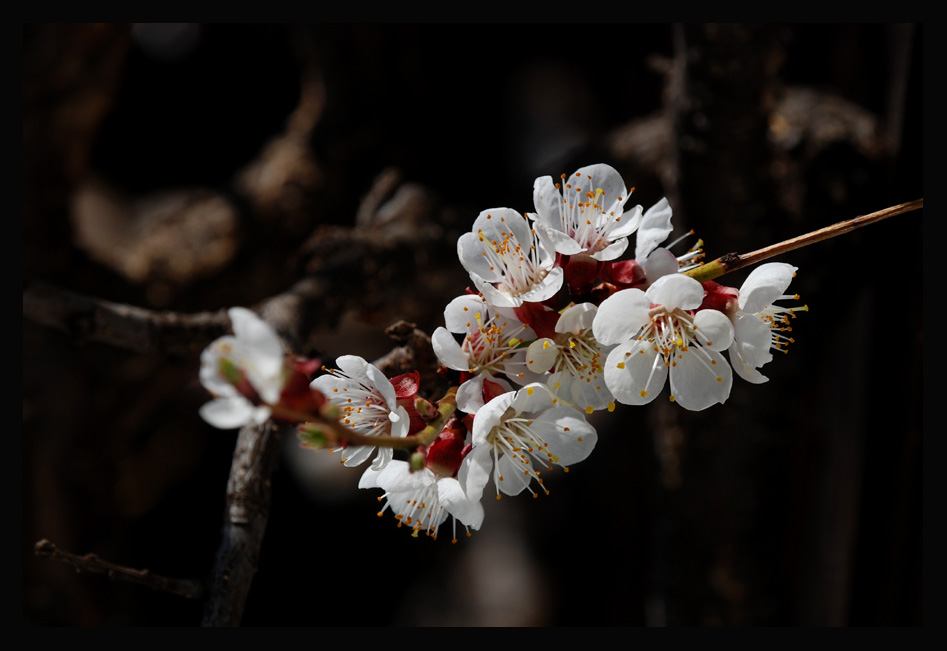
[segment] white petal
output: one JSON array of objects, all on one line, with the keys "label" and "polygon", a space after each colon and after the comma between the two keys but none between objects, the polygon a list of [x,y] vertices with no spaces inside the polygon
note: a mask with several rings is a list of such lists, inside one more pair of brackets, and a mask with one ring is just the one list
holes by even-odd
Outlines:
[{"label": "white petal", "polygon": [[741,356],[745,362],[754,367],[759,368],[772,360],[771,345],[772,337],[770,328],[761,318],[754,314],[745,314],[738,316],[734,323],[735,341]]},{"label": "white petal", "polygon": [[371,467],[377,470],[382,470],[386,468],[389,463],[393,460],[393,449],[385,447],[379,447],[377,451],[376,455],[371,465]]},{"label": "white petal", "polygon": [[437,481],[438,499],[448,512],[463,524],[475,530],[481,526],[484,516],[484,511],[479,499],[473,500],[466,495],[459,481],[452,478],[442,478]]},{"label": "white petal", "polygon": [[786,292],[789,285],[797,268],[785,263],[766,263],[753,270],[741,286],[739,293],[738,303],[741,310],[748,313],[756,313],[765,309]]},{"label": "white petal", "polygon": [[700,282],[691,277],[680,274],[673,274],[661,277],[651,284],[646,293],[651,302],[671,309],[679,307],[685,310],[696,309],[703,302],[704,290]]},{"label": "white petal", "polygon": [[636,235],[635,260],[642,264],[645,259],[655,248],[658,244],[666,240],[673,229],[671,225],[672,211],[666,197],[662,199],[644,213]]},{"label": "white petal", "polygon": [[381,471],[373,468],[370,465],[363,473],[359,479],[358,488],[362,488],[366,489],[371,488],[376,488],[380,487],[377,482],[379,476]]},{"label": "white petal", "polygon": [[459,259],[463,267],[472,275],[476,275],[490,282],[494,282],[502,279],[502,274],[497,269],[491,269],[491,264],[483,254],[484,246],[477,234],[468,232],[459,237],[457,246]]},{"label": "white petal", "polygon": [[202,386],[217,397],[234,397],[239,394],[233,384],[220,374],[220,363],[222,359],[230,357],[229,353],[233,351],[236,345],[236,338],[228,335],[217,339],[202,351],[200,363],[199,378]]},{"label": "white petal", "polygon": [[563,280],[563,269],[560,267],[554,267],[548,271],[542,279],[538,282],[534,282],[530,290],[523,292],[519,297],[519,305],[523,302],[542,302],[556,295],[562,286]]},{"label": "white petal", "polygon": [[734,342],[729,349],[729,354],[730,362],[734,372],[743,379],[754,384],[761,384],[767,382],[768,378],[761,373],[755,368],[746,362],[740,352],[738,342]]},{"label": "white petal", "polygon": [[597,432],[586,420],[582,413],[571,407],[561,406],[547,410],[534,420],[531,427],[543,440],[547,445],[547,450],[556,457],[555,462],[561,466],[567,466],[585,460],[592,451],[597,441]]},{"label": "white petal", "polygon": [[458,480],[469,499],[479,502],[485,487],[489,480],[493,465],[492,446],[474,444],[473,448],[464,459],[458,472]]},{"label": "white petal", "polygon": [[365,371],[370,383],[366,386],[374,388],[374,393],[381,395],[389,409],[394,411],[397,404],[397,397],[393,386],[386,376],[375,366],[367,363]]},{"label": "white petal", "polygon": [[[365,462],[371,455],[376,446],[367,445],[365,446],[351,446],[344,449],[341,452],[343,456],[343,464],[347,467],[355,467]],[[376,469],[380,469],[382,464],[373,464]]]},{"label": "white petal", "polygon": [[537,412],[544,409],[552,404],[552,394],[546,385],[541,383],[534,383],[526,386],[518,390],[510,406],[518,413],[526,413]]},{"label": "white petal", "polygon": [[231,429],[240,427],[252,421],[255,413],[254,406],[247,400],[241,396],[226,398],[218,398],[201,406],[199,412],[202,418],[212,426],[222,429]]},{"label": "white petal", "polygon": [[563,198],[559,189],[555,187],[553,180],[551,176],[538,177],[534,182],[533,195],[534,206],[537,212],[536,221],[553,228],[561,223],[560,211]]},{"label": "white petal", "polygon": [[439,361],[450,369],[461,371],[469,371],[470,367],[468,358],[461,346],[455,339],[452,333],[443,327],[437,327],[431,338],[432,347]]},{"label": "white petal", "polygon": [[327,373],[314,378],[310,384],[310,387],[317,390],[328,397],[337,389],[341,390],[345,387],[352,385],[352,381],[337,376],[330,373]]},{"label": "white petal", "polygon": [[251,357],[254,366],[261,376],[266,377],[279,374],[284,362],[284,356],[282,343],[274,330],[254,313],[246,308],[236,307],[227,310],[236,336]]},{"label": "white petal", "polygon": [[678,274],[680,267],[676,258],[670,251],[663,247],[659,247],[652,252],[647,258],[642,265],[647,279],[651,284],[665,275]]},{"label": "white petal", "polygon": [[555,331],[561,333],[570,333],[578,335],[583,331],[591,328],[597,311],[597,306],[592,303],[581,303],[570,307],[564,310],[556,324]]},{"label": "white petal", "polygon": [[648,341],[635,341],[618,345],[606,358],[604,374],[605,382],[617,401],[630,405],[644,405],[654,400],[663,388],[668,372],[663,359]]},{"label": "white petal", "polygon": [[503,454],[497,462],[497,475],[495,475],[498,489],[503,493],[511,496],[516,495],[526,488],[535,476],[531,460],[527,457],[513,457],[508,454]]},{"label": "white petal", "polygon": [[591,382],[576,377],[564,370],[550,375],[546,384],[558,399],[561,404],[574,406],[582,410],[590,406],[595,410],[606,408],[614,398],[607,386],[604,376],[592,375]]},{"label": "white petal", "polygon": [[531,343],[527,349],[526,359],[528,368],[535,373],[543,373],[549,370],[555,362],[558,356],[558,348],[553,340],[548,338],[541,338]]},{"label": "white petal", "polygon": [[636,205],[630,210],[624,212],[619,219],[610,222],[611,226],[608,230],[608,235],[610,239],[625,238],[637,230],[642,222],[642,206]]},{"label": "white petal", "polygon": [[677,403],[686,409],[693,411],[700,411],[718,403],[724,403],[729,395],[732,384],[732,374],[729,364],[719,352],[691,346],[689,350],[676,360],[676,365],[672,365],[670,372],[671,393]]},{"label": "white petal", "polygon": [[458,388],[455,396],[457,409],[468,414],[475,414],[483,405],[483,388],[484,374],[479,374],[463,382]]},{"label": "white petal", "polygon": [[628,340],[637,335],[641,327],[649,322],[650,299],[640,290],[633,288],[619,291],[605,299],[598,307],[593,323],[592,331],[596,339],[600,344],[607,345],[620,343]]},{"label": "white petal", "polygon": [[515,297],[508,293],[497,289],[492,285],[484,281],[482,285],[478,286],[478,290],[482,293],[487,304],[492,307],[508,308],[517,307],[523,304],[523,297]]},{"label": "white petal", "polygon": [[622,237],[603,249],[590,255],[595,259],[601,261],[607,261],[615,259],[622,255],[627,248],[629,242],[626,237]]},{"label": "white petal", "polygon": [[472,443],[475,447],[485,442],[487,437],[494,427],[499,424],[501,417],[511,405],[517,393],[512,391],[503,394],[492,399],[479,409],[473,422]]},{"label": "white petal", "polygon": [[536,222],[535,225],[537,233],[543,240],[544,245],[553,250],[564,255],[574,255],[584,251],[583,247],[575,240],[561,231],[542,222]]},{"label": "white petal", "polygon": [[465,334],[470,327],[474,327],[476,323],[475,315],[480,313],[483,320],[487,320],[486,304],[482,298],[475,294],[466,294],[456,298],[449,302],[444,311],[445,325],[448,330],[454,333]]},{"label": "white petal", "polygon": [[630,195],[620,174],[612,167],[606,164],[595,164],[581,168],[574,174],[566,179],[568,183],[582,188],[583,193],[588,192],[595,192],[600,189],[602,194],[598,201],[605,213],[614,212],[618,214],[628,199]]},{"label": "white petal", "polygon": [[395,437],[403,437],[407,436],[410,426],[410,417],[404,406],[396,405],[396,408],[388,415],[391,422],[389,435]]},{"label": "white petal", "polygon": [[426,468],[412,472],[408,463],[400,460],[393,460],[379,473],[377,481],[378,486],[391,493],[413,492],[422,490],[432,485],[437,481],[433,472]]},{"label": "white petal", "polygon": [[697,330],[702,336],[699,342],[706,347],[716,351],[722,351],[728,349],[734,338],[734,328],[729,318],[720,311],[709,309],[699,310],[695,315],[694,322]]},{"label": "white petal", "polygon": [[528,248],[531,241],[530,223],[524,215],[510,208],[495,208],[482,211],[475,221],[472,231],[475,235],[482,231],[485,239],[489,242],[500,242],[511,239]]},{"label": "white petal", "polygon": [[361,357],[353,355],[344,355],[336,358],[336,367],[340,370],[347,376],[356,382],[364,386],[372,386],[372,381],[368,374],[368,362]]}]

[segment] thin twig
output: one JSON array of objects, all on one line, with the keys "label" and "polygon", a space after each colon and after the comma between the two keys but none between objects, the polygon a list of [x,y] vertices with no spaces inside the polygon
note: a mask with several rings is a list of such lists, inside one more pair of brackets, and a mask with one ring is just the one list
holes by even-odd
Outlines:
[{"label": "thin twig", "polygon": [[34,552],[37,556],[68,563],[74,566],[76,570],[106,575],[110,578],[129,582],[192,599],[204,598],[204,586],[199,580],[176,579],[153,574],[147,569],[139,570],[126,567],[105,561],[92,553],[81,556],[59,550],[56,545],[45,538],[35,543]]},{"label": "thin twig", "polygon": [[835,224],[746,254],[730,253],[684,273],[702,282],[713,279],[783,253],[838,236],[893,216],[923,208],[923,198],[901,204]]}]

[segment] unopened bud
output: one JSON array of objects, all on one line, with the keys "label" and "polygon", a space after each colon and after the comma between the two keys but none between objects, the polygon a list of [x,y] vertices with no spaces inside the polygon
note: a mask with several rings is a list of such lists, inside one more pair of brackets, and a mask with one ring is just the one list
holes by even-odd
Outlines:
[{"label": "unopened bud", "polygon": [[426,421],[432,420],[438,416],[438,410],[436,405],[430,401],[420,396],[414,396],[414,407],[419,416]]},{"label": "unopened bud", "polygon": [[421,470],[425,467],[426,455],[422,452],[415,452],[411,454],[409,461],[409,467],[412,472]]},{"label": "unopened bud", "polygon": [[297,433],[301,443],[302,447],[314,449],[323,449],[328,443],[328,438],[324,432],[318,427],[311,425],[307,425],[300,428]]}]

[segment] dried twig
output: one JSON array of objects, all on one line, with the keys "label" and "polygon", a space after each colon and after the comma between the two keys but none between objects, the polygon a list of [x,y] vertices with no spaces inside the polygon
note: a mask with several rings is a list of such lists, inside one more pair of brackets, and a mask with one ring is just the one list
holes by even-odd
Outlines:
[{"label": "dried twig", "polygon": [[140,570],[129,568],[105,561],[92,553],[81,556],[59,550],[53,543],[43,538],[34,545],[34,553],[40,557],[45,557],[71,564],[76,570],[106,575],[110,578],[129,582],[192,599],[204,598],[204,585],[196,580],[170,578],[155,574],[146,569]]}]

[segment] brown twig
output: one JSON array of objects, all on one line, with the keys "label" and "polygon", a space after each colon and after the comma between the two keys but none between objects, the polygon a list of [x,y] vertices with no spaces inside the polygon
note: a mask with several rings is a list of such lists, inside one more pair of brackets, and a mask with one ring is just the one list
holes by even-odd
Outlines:
[{"label": "brown twig", "polygon": [[893,216],[923,208],[923,198],[901,204],[835,224],[746,254],[730,253],[683,273],[703,282],[760,262],[771,257],[838,236]]},{"label": "brown twig", "polygon": [[192,599],[204,598],[204,585],[198,580],[176,579],[153,574],[148,569],[138,570],[118,565],[101,559],[94,554],[77,555],[59,550],[56,545],[45,538],[35,543],[34,552],[37,556],[68,563],[74,566],[76,570],[106,575],[110,578],[129,582]]}]

